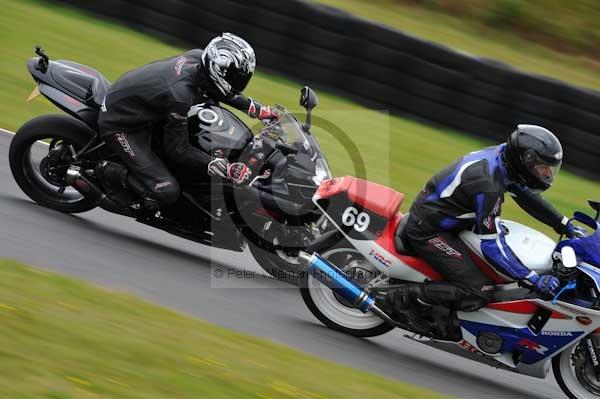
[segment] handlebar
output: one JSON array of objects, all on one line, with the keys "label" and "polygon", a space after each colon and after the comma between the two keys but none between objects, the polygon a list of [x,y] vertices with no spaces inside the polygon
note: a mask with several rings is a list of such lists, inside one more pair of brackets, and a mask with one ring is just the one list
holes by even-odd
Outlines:
[{"label": "handlebar", "polygon": [[293,154],[297,154],[299,150],[295,147],[291,145],[285,143],[277,142],[274,146],[285,155]]}]

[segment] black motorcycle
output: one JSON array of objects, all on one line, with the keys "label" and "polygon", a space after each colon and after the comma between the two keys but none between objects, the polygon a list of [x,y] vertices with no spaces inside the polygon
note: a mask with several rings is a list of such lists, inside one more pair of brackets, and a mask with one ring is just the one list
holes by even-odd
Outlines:
[{"label": "black motorcycle", "polygon": [[[20,188],[32,199],[43,206],[67,213],[86,212],[96,207],[134,218],[140,222],[184,238],[215,247],[242,252],[247,244],[257,262],[268,272],[279,278],[294,280],[299,265],[297,255],[321,232],[324,217],[310,200],[321,181],[330,178],[329,168],[317,141],[310,131],[310,112],[317,104],[316,94],[308,87],[302,88],[300,103],[307,111],[306,123],[302,124],[290,113],[280,106],[281,119],[265,123],[256,135],[233,113],[215,104],[198,104],[189,109],[188,122],[191,144],[214,156],[225,157],[231,162],[243,162],[250,167],[252,174],[247,182],[240,185],[208,176],[205,171],[185,170],[161,157],[178,180],[182,188],[182,195],[175,204],[150,214],[140,205],[140,201],[124,188],[122,192],[114,192],[95,172],[96,164],[106,161],[120,162],[99,137],[97,118],[110,83],[97,71],[84,65],[64,60],[50,60],[40,47],[36,47],[36,56],[27,61],[28,70],[37,84],[29,100],[41,94],[66,113],[40,116],[29,121],[20,128],[11,143],[9,156],[11,171]],[[162,125],[156,125],[153,134],[153,149],[161,156]],[[131,198],[124,207],[122,197]]]}]

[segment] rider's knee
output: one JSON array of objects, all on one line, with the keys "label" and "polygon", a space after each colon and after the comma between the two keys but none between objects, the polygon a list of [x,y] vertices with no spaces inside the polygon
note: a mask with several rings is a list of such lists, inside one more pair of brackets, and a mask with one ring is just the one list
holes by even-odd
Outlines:
[{"label": "rider's knee", "polygon": [[467,289],[463,289],[464,295],[463,299],[460,302],[459,310],[467,312],[472,312],[480,309],[486,306],[490,301],[490,300],[483,290],[479,287],[475,287]]},{"label": "rider's knee", "polygon": [[158,201],[163,205],[170,205],[176,202],[179,197],[181,193],[180,187],[177,181],[173,179],[166,179],[168,180],[163,180],[154,184],[152,188],[152,197]]}]

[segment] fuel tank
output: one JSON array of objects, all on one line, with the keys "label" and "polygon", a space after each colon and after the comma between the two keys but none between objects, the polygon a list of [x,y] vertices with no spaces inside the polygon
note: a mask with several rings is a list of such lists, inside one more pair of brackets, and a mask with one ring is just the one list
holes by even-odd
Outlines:
[{"label": "fuel tank", "polygon": [[[556,247],[556,242],[547,236],[529,227],[513,221],[503,220],[502,224],[506,232],[505,236],[506,242],[510,248],[517,256],[525,266],[539,274],[546,272],[552,267],[552,256]],[[467,246],[483,259],[485,259],[481,250],[481,236],[469,231],[463,231],[460,236]]]}]

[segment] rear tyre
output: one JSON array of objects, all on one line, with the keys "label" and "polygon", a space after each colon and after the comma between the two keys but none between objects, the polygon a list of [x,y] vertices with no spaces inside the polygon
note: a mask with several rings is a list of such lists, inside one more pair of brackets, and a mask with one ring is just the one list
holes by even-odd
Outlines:
[{"label": "rear tyre", "polygon": [[94,201],[85,197],[64,182],[64,174],[69,165],[70,145],[77,151],[81,150],[93,136],[93,131],[81,122],[71,117],[64,115],[46,115],[31,120],[20,128],[12,140],[9,151],[9,164],[15,181],[25,194],[40,205],[65,213],[79,213],[88,211],[96,207]]},{"label": "rear tyre", "polygon": [[[316,279],[309,273],[300,273],[299,280],[301,295],[305,303],[313,315],[329,328],[355,337],[373,337],[385,334],[395,328],[371,312],[366,314],[346,303],[328,288]],[[335,246],[322,253],[321,256],[346,272],[353,268],[351,275],[360,275],[354,271],[364,270],[368,276],[374,270],[362,255],[346,241],[342,241]]]}]

